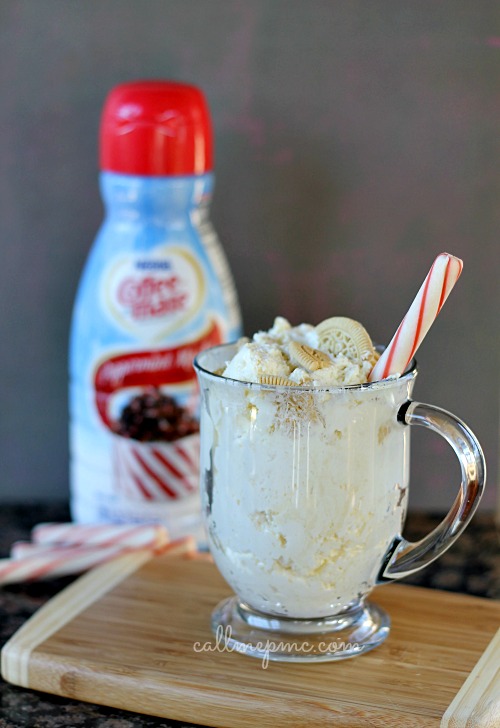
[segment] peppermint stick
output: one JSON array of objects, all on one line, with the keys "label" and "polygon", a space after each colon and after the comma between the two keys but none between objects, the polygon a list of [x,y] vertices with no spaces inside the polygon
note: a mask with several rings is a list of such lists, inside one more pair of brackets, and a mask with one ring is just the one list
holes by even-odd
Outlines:
[{"label": "peppermint stick", "polygon": [[444,303],[462,272],[463,264],[462,260],[447,253],[441,253],[436,258],[429,272],[408,311],[391,341],[373,368],[369,376],[371,382],[381,380],[393,375],[402,375],[440,311]]}]

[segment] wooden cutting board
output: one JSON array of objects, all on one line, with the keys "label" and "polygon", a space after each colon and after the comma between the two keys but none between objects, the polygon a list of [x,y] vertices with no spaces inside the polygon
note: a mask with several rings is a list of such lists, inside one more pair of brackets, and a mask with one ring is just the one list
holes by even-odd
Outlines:
[{"label": "wooden cutting board", "polygon": [[[151,558],[145,553],[124,556],[86,574],[46,604],[15,634],[2,650],[2,675],[8,682],[58,695],[157,716],[223,728],[247,728],[273,724],[273,728],[321,726],[428,728],[435,726],[500,727],[500,602],[401,585],[391,585],[377,589],[372,597],[392,615],[392,629],[388,640],[379,648],[350,660],[312,664],[270,662],[265,670],[260,659],[218,650],[209,626],[210,611],[230,590],[211,562],[167,556]],[[211,651],[198,651],[207,642]]]}]

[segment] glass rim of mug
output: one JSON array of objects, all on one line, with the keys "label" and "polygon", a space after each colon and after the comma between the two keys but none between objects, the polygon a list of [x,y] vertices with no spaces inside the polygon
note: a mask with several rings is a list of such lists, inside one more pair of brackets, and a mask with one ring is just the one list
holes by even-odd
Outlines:
[{"label": "glass rim of mug", "polygon": [[[272,384],[265,384],[236,379],[212,372],[201,364],[200,360],[211,353],[225,349],[234,348],[238,341],[234,341],[214,346],[203,350],[196,355],[193,362],[195,370],[211,378],[215,381],[223,381],[228,383],[232,386],[242,386],[258,391],[287,391],[310,392],[317,393],[326,392],[331,393],[345,391],[357,391],[368,390],[373,391],[378,389],[389,388],[404,381],[411,381],[418,375],[418,369],[416,359],[412,359],[403,373],[399,376],[392,376],[382,380],[358,384],[323,386],[315,386]],[[381,345],[373,344],[376,350],[380,353],[386,348]]]}]

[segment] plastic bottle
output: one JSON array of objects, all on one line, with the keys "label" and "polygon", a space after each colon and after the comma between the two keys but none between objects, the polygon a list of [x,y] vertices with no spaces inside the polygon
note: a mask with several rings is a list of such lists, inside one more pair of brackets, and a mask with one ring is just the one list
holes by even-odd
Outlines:
[{"label": "plastic bottle", "polygon": [[101,189],[106,216],[85,265],[74,307],[70,345],[70,481],[72,518],[79,523],[160,521],[167,525],[172,537],[188,533],[200,534],[197,386],[191,360],[201,349],[241,336],[240,314],[231,273],[208,216],[213,183],[212,133],[208,107],[201,91],[192,86],[165,81],[140,81],[116,86],[107,97],[101,121],[100,142]]}]

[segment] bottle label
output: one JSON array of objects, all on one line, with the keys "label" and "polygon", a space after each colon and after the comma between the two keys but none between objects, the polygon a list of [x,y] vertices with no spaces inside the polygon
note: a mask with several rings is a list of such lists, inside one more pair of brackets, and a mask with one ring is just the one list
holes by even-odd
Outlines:
[{"label": "bottle label", "polygon": [[159,248],[151,255],[128,256],[114,261],[102,278],[101,295],[103,307],[115,324],[124,331],[142,339],[155,340],[162,339],[180,328],[198,313],[205,298],[205,279],[199,263],[189,251],[173,247]]},{"label": "bottle label", "polygon": [[[216,321],[212,321],[207,329],[196,339],[180,346],[122,354],[107,358],[97,366],[93,379],[93,387],[95,394],[95,405],[102,423],[113,433],[119,430],[117,425],[120,415],[120,405],[131,393],[135,393],[139,390],[191,385],[196,388],[196,377],[192,362],[197,355],[203,349],[220,344],[224,336],[220,326]],[[131,433],[121,433],[126,435]]]}]

